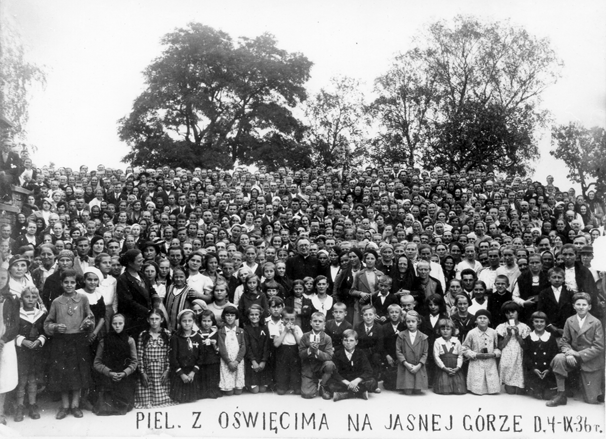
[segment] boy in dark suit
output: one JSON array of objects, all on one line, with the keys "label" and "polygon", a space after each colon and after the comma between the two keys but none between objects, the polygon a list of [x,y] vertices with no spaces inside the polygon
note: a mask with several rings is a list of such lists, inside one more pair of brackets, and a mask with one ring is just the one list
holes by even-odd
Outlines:
[{"label": "boy in dark suit", "polygon": [[572,303],[571,304],[572,295],[564,284],[564,269],[555,267],[549,270],[549,281],[552,286],[540,292],[538,301],[537,310],[546,314],[549,324],[546,329],[557,337],[562,337],[565,323],[568,318],[574,314]]},{"label": "boy in dark suit", "polygon": [[377,388],[377,383],[373,376],[372,368],[364,352],[356,348],[358,341],[358,336],[355,330],[349,329],[344,331],[342,341],[344,349],[340,350],[334,355],[333,360],[335,367],[334,371],[329,382],[330,389],[334,392],[334,401],[357,397],[366,400],[368,399],[368,392]]},{"label": "boy in dark suit", "polygon": [[345,318],[347,314],[347,306],[340,302],[339,302],[334,305],[332,310],[333,318],[326,323],[325,327],[325,331],[331,338],[335,352],[336,352],[342,349],[342,340],[344,332],[349,329],[353,329],[352,324],[348,322]]},{"label": "boy in dark suit", "polygon": [[383,324],[388,321],[388,307],[392,304],[398,304],[398,297],[390,293],[392,285],[392,278],[384,274],[378,281],[378,287],[379,291],[378,294],[373,296],[372,300],[372,304],[376,311],[376,319]]},{"label": "boy in dark suit", "polygon": [[601,322],[589,313],[591,309],[592,299],[588,293],[576,293],[572,300],[576,315],[569,317],[566,321],[561,342],[561,351],[552,361],[551,366],[556,378],[557,386],[557,395],[545,405],[552,407],[568,404],[565,389],[565,384],[569,371],[580,370],[581,380],[581,386],[584,402],[592,404],[597,404],[602,391],[604,376],[604,334]]}]

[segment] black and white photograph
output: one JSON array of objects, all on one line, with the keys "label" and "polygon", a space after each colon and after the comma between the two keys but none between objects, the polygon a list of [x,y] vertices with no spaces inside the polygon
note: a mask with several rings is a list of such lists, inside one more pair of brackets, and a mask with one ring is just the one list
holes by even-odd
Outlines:
[{"label": "black and white photograph", "polygon": [[0,437],[374,438],[483,439],[514,438],[603,438],[605,433],[606,209],[606,1],[434,0],[217,1],[199,0],[0,0]]}]

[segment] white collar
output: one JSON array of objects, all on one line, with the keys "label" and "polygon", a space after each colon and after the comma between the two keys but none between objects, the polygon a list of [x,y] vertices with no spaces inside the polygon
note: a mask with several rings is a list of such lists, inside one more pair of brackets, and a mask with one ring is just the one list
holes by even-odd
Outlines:
[{"label": "white collar", "polygon": [[324,301],[325,302],[321,302],[316,293],[311,297],[311,301],[314,307],[322,312],[326,315],[327,311],[331,308],[333,303],[333,299],[332,296],[328,295],[326,297]]},{"label": "white collar", "polygon": [[544,342],[548,341],[551,337],[551,333],[550,333],[546,331],[540,336],[537,335],[535,331],[532,331],[530,334],[530,339],[535,342],[539,340]]}]

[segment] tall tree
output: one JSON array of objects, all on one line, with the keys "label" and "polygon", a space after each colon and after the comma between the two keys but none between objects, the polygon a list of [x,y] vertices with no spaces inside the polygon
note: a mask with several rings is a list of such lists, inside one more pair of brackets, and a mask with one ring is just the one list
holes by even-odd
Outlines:
[{"label": "tall tree", "polygon": [[568,177],[571,180],[581,184],[583,194],[587,194],[588,189],[594,184],[602,193],[606,192],[606,130],[601,127],[592,127],[590,130],[578,123],[571,122],[567,125],[560,125],[552,129],[552,149],[549,153],[556,158],[564,161],[569,170]]},{"label": "tall tree", "polygon": [[161,41],[167,48],[144,72],[147,88],[135,101],[131,113],[119,121],[119,135],[132,149],[123,160],[134,164],[155,166],[164,162],[167,152],[173,164],[182,166],[229,167],[237,161],[246,164],[254,162],[259,156],[255,151],[266,146],[275,134],[284,137],[293,136],[301,127],[291,110],[307,97],[304,84],[308,79],[312,63],[302,54],[290,53],[277,47],[275,38],[267,33],[253,39],[241,38],[236,42],[226,33],[198,23],[192,23],[165,36]]},{"label": "tall tree", "polygon": [[378,96],[370,107],[370,113],[377,125],[377,134],[372,141],[372,147],[369,152],[370,159],[376,163],[383,164],[398,162],[405,163],[411,168],[420,160],[422,150],[432,137],[432,123],[437,106],[438,95],[434,77],[424,70],[426,68],[420,50],[413,49],[396,57],[387,73],[375,79],[375,92]]},{"label": "tall tree", "polygon": [[[536,128],[546,122],[547,112],[540,110],[540,97],[543,90],[557,80],[561,64],[547,40],[536,38],[523,29],[499,22],[485,23],[473,18],[457,16],[452,24],[442,21],[433,24],[417,38],[415,48],[396,58],[396,68],[376,80],[380,95],[375,103],[383,131],[379,139],[387,137],[392,146],[401,140],[400,149],[408,164],[420,163],[427,167],[440,165],[450,172],[466,169],[484,169],[489,167],[495,170],[525,174],[529,161],[538,157],[537,139],[533,136]],[[383,86],[385,82],[400,85],[390,88]]]},{"label": "tall tree", "polygon": [[306,140],[311,149],[313,162],[317,164],[329,164],[340,167],[356,164],[360,159],[368,140],[368,120],[366,112],[364,95],[361,91],[359,80],[347,77],[336,77],[331,79],[329,87],[321,89],[318,93],[306,102],[305,113],[307,125]]},{"label": "tall tree", "polygon": [[45,74],[42,68],[26,59],[25,51],[18,28],[12,13],[8,9],[6,2],[0,2],[0,114],[11,122],[12,128],[8,130],[0,130],[3,136],[13,137],[18,141],[25,142],[27,135],[27,124],[29,117],[29,105],[32,91],[35,86],[44,85],[46,80]]}]

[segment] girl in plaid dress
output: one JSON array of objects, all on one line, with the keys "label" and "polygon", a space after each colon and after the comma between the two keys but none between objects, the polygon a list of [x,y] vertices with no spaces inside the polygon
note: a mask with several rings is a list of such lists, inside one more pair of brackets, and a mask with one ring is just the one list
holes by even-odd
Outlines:
[{"label": "girl in plaid dress", "polygon": [[140,372],[135,395],[135,409],[145,409],[155,407],[166,407],[174,404],[169,395],[170,388],[169,367],[169,359],[168,354],[170,333],[162,327],[164,320],[161,312],[157,309],[153,309],[148,316],[149,329],[140,333],[137,346],[138,366]]}]

